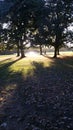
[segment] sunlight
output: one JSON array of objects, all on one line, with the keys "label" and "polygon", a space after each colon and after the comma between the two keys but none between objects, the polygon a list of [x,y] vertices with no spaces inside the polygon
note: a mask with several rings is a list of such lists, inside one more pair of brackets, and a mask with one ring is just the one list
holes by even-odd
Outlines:
[{"label": "sunlight", "polygon": [[[15,62],[9,66],[9,71],[15,73],[22,73],[22,75],[26,78],[28,75],[29,72],[29,75],[33,75],[33,70],[34,72],[35,66],[34,67],[33,62],[35,62],[39,64],[39,63],[43,63],[44,69],[46,67],[50,67],[52,63],[52,60],[40,55],[39,54],[38,52],[34,51],[29,51],[31,52],[27,52],[28,57],[27,55],[26,58],[21,59],[16,62]],[[13,58],[14,58],[13,56],[12,60],[13,62]]]},{"label": "sunlight", "polygon": [[3,29],[7,29],[8,28],[8,24],[6,23],[3,24]]},{"label": "sunlight", "polygon": [[68,30],[73,32],[73,22],[68,28]]},{"label": "sunlight", "polygon": [[29,51],[31,52],[26,52],[26,56],[33,57],[40,55],[38,54],[40,53],[33,51]]}]

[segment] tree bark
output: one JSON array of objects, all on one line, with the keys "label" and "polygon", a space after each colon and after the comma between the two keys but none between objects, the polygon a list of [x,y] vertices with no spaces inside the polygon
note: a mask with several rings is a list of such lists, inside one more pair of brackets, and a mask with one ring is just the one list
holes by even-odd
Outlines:
[{"label": "tree bark", "polygon": [[42,45],[40,45],[40,55],[42,55]]},{"label": "tree bark", "polygon": [[[57,58],[57,56],[59,52],[59,39],[58,32],[56,32],[56,39],[54,48],[55,48],[54,54],[54,58]],[[57,27],[58,29],[58,24]]]},{"label": "tree bark", "polygon": [[59,49],[58,47],[57,54],[58,56],[59,54],[60,56]]},{"label": "tree bark", "polygon": [[24,58],[25,57],[24,50],[25,49],[21,49],[21,58]]},{"label": "tree bark", "polygon": [[17,45],[17,57],[21,56],[20,55],[20,52],[19,45]]},{"label": "tree bark", "polygon": [[45,44],[44,51],[45,56],[46,54],[46,46]]},{"label": "tree bark", "polygon": [[21,42],[21,58],[24,58],[25,57],[24,50],[23,42]]},{"label": "tree bark", "polygon": [[55,48],[54,53],[54,58],[57,58],[57,54],[58,50],[56,46],[53,48]]}]

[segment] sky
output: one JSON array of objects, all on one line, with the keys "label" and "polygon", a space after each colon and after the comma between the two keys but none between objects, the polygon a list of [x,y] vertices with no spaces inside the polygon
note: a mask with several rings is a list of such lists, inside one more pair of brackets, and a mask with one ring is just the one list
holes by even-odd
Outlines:
[{"label": "sky", "polygon": [[67,28],[73,32],[73,26],[70,26]]}]

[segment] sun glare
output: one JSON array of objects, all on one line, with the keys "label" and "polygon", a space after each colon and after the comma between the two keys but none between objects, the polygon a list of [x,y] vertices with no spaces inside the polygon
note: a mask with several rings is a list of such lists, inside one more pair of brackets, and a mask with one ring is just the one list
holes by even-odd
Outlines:
[{"label": "sun glare", "polygon": [[6,23],[3,24],[3,29],[4,29],[8,28],[8,24]]},{"label": "sun glare", "polygon": [[32,51],[28,52],[27,51],[26,55],[32,57],[34,57],[39,55],[38,52]]}]

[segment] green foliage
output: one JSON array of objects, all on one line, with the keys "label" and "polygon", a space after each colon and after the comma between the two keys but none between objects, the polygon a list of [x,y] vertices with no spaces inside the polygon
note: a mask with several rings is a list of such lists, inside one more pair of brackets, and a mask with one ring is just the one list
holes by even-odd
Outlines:
[{"label": "green foliage", "polygon": [[[25,48],[23,44],[24,40],[26,42],[27,39],[33,43],[38,44],[46,44],[44,45],[50,44],[54,46],[56,51],[58,50],[58,48],[62,46],[64,42],[65,38],[67,41],[66,37],[65,33],[64,33],[66,29],[70,24],[72,21],[73,16],[72,13],[73,1],[65,0],[45,0],[47,1],[41,0],[36,0],[38,1],[32,0],[15,0],[17,1],[13,1],[13,3],[7,16],[8,21],[10,22],[10,26],[9,31],[7,34],[8,37],[7,37],[9,41],[13,41],[10,43],[16,44],[19,49],[20,49],[22,53],[24,49]],[[56,55],[56,52],[55,53]]]}]

